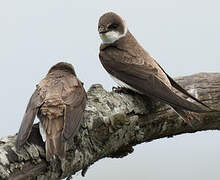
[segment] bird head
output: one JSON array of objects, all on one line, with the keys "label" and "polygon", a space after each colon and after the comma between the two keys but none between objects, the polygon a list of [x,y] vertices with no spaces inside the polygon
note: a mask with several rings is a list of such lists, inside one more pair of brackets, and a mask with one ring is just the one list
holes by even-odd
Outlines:
[{"label": "bird head", "polygon": [[68,72],[76,76],[76,74],[73,66],[72,65],[72,64],[65,62],[60,62],[51,67],[48,73],[48,74],[53,72],[57,70],[67,71]]},{"label": "bird head", "polygon": [[119,39],[125,36],[127,32],[127,27],[123,19],[118,15],[112,12],[107,12],[109,13],[106,13],[100,17],[98,25],[98,31],[101,39],[104,45],[105,44],[109,44],[113,43]]}]

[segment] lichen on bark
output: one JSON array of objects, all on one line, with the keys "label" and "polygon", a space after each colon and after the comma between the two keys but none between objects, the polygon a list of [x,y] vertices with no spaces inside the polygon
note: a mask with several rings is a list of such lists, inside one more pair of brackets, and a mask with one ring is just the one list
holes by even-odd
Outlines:
[{"label": "lichen on bark", "polygon": [[[111,158],[121,158],[133,152],[133,146],[144,142],[148,142],[158,138],[171,137],[178,134],[195,132],[205,130],[220,129],[220,113],[205,113],[198,116],[200,120],[192,120],[193,127],[187,126],[169,106],[158,103],[154,104],[153,110],[149,108],[149,102],[141,96],[135,93],[129,94],[110,92],[105,91],[101,85],[97,84],[91,87],[88,91],[88,101],[82,124],[78,134],[75,138],[72,146],[68,148],[67,156],[65,161],[61,162],[58,159],[48,163],[45,159],[45,153],[44,144],[39,133],[38,124],[34,125],[30,136],[27,143],[21,151],[17,152],[14,146],[16,135],[6,137],[0,139],[0,179],[36,179],[40,180],[57,179],[61,179],[72,175],[81,170],[84,176],[88,167],[100,159],[108,157]],[[201,73],[194,75],[175,79],[186,89],[205,103],[216,109],[220,109],[220,73]]]}]

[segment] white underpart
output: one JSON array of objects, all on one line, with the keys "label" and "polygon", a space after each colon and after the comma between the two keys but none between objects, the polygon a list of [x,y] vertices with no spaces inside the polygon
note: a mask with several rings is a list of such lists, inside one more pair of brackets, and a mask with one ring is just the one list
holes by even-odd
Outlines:
[{"label": "white underpart", "polygon": [[113,80],[121,87],[129,89],[136,92],[140,94],[144,94],[143,93],[139,91],[127,84],[122,81],[111,75],[110,75]]},{"label": "white underpart", "polygon": [[44,142],[46,141],[46,135],[45,131],[41,122],[40,121],[39,126],[40,133]]},{"label": "white underpart", "polygon": [[103,44],[109,44],[113,43],[126,35],[127,31],[127,26],[123,34],[121,34],[117,31],[111,31],[101,34],[100,33],[100,37],[102,40]]}]

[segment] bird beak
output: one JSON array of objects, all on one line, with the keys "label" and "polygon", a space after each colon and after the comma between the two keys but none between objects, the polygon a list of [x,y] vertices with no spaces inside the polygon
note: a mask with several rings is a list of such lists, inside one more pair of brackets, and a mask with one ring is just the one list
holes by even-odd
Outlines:
[{"label": "bird beak", "polygon": [[107,32],[109,32],[104,28],[106,27],[102,26],[98,28],[98,30],[99,34],[103,34]]}]

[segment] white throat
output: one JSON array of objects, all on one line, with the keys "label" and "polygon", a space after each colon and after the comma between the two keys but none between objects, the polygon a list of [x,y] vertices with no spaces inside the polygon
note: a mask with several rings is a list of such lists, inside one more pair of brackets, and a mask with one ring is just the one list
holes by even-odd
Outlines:
[{"label": "white throat", "polygon": [[102,38],[102,43],[105,44],[109,44],[113,43],[126,35],[127,31],[127,28],[126,28],[123,34],[121,34],[117,31],[111,31],[101,34],[100,35],[101,40]]}]

